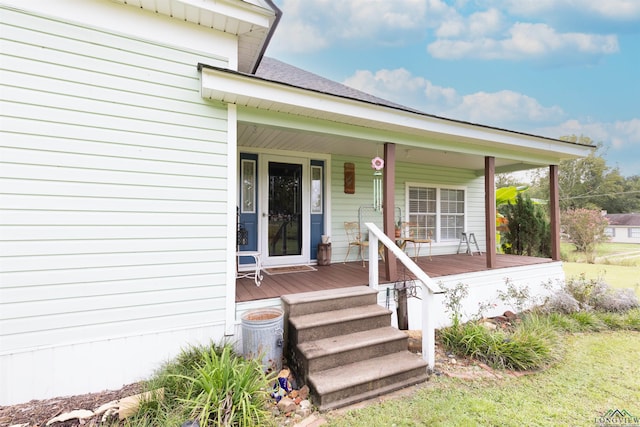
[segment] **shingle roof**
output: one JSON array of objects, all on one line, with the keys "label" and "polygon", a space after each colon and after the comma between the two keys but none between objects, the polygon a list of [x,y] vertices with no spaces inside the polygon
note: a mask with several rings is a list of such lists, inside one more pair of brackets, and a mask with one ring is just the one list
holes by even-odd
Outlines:
[{"label": "shingle roof", "polygon": [[630,214],[607,214],[606,217],[609,221],[610,225],[619,226],[640,226],[640,214],[628,213]]},{"label": "shingle roof", "polygon": [[424,114],[424,112],[407,107],[366,93],[320,76],[310,72],[272,58],[264,56],[255,74],[256,77],[314,91],[342,97],[354,99],[374,104],[386,106],[407,111]]}]

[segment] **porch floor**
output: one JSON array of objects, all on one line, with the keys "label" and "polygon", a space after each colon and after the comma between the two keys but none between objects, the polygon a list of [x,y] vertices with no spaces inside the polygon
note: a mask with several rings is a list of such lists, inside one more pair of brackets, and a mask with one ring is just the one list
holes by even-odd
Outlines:
[{"label": "porch floor", "polygon": [[[252,278],[236,279],[236,302],[242,302],[279,297],[283,295],[322,290],[326,290],[363,285],[368,285],[368,263],[364,268],[359,260],[358,262],[334,263],[328,266],[316,266],[317,271],[299,272],[274,275],[263,273],[264,277],[260,287],[256,286]],[[419,257],[417,263],[431,278],[489,270],[486,266],[486,254],[481,255],[455,254],[433,256],[431,261],[428,257]],[[497,268],[506,268],[553,262],[548,258],[541,258],[524,256],[497,254]],[[398,263],[398,279],[413,278],[410,272],[406,271],[402,264]],[[384,277],[384,263],[380,261],[379,268],[380,275],[379,284],[390,283]]]}]

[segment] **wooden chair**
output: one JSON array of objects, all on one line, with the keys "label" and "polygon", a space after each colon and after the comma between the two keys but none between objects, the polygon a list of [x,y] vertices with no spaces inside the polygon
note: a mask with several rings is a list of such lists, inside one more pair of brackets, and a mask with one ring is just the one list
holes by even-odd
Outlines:
[{"label": "wooden chair", "polygon": [[[349,256],[351,248],[355,245],[358,249],[358,255],[362,260],[362,264],[364,268],[365,262],[364,253],[368,250],[369,244],[369,240],[363,240],[359,222],[345,222],[344,226],[347,237],[348,243],[348,248],[347,253],[345,257],[344,262],[346,262]],[[379,244],[378,253],[384,262],[384,247]]]},{"label": "wooden chair", "polygon": [[402,241],[401,242],[400,246],[403,250],[408,242],[412,243],[414,247],[414,259],[416,262],[419,256],[422,244],[429,243],[429,257],[432,261],[432,233],[430,229],[425,231],[424,227],[419,227],[416,223],[403,222],[401,229],[401,236],[398,240]]}]

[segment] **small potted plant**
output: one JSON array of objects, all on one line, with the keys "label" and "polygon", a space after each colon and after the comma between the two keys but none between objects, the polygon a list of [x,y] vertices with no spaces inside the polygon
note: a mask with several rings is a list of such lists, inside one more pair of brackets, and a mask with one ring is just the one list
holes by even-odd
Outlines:
[{"label": "small potted plant", "polygon": [[402,221],[400,220],[398,220],[395,227],[395,236],[396,238],[400,238],[401,237],[401,233]]}]

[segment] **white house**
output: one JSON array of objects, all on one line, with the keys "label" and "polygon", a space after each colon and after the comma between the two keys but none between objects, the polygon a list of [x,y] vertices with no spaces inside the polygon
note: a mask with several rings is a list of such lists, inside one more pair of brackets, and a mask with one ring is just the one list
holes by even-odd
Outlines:
[{"label": "white house", "polygon": [[[381,100],[263,56],[281,13],[270,0],[0,0],[2,18],[0,195],[0,404],[113,388],[145,377],[186,344],[238,337],[238,314],[247,308],[278,303],[276,296],[289,291],[263,285],[260,290],[277,294],[244,300],[238,296],[241,281],[236,280],[237,214],[247,233],[246,249],[260,252],[265,266],[315,264],[320,235],[332,235],[334,261],[343,261],[348,246],[342,223],[358,219],[359,208],[372,202],[372,157],[385,153],[385,225],[388,229],[398,207],[402,219],[418,219],[433,236],[432,255],[455,254],[461,230],[474,230],[482,251],[495,247],[493,173],[550,166],[553,198],[557,198],[557,166],[560,160],[586,156],[589,146],[436,117]],[[554,255],[546,264],[515,268],[512,277],[540,281],[561,276],[557,203],[552,216]],[[494,251],[487,252],[484,272],[448,278],[452,283],[464,276],[480,293],[506,276],[504,272],[491,273],[497,266]],[[294,233],[286,249],[275,237],[288,226]],[[276,182],[288,185],[291,191],[275,191]],[[386,271],[391,284],[399,272]]]},{"label": "white house", "polygon": [[609,225],[607,228],[607,233],[609,236],[611,242],[620,243],[640,243],[640,214],[630,213],[626,214],[605,214],[605,217],[609,220]]}]

